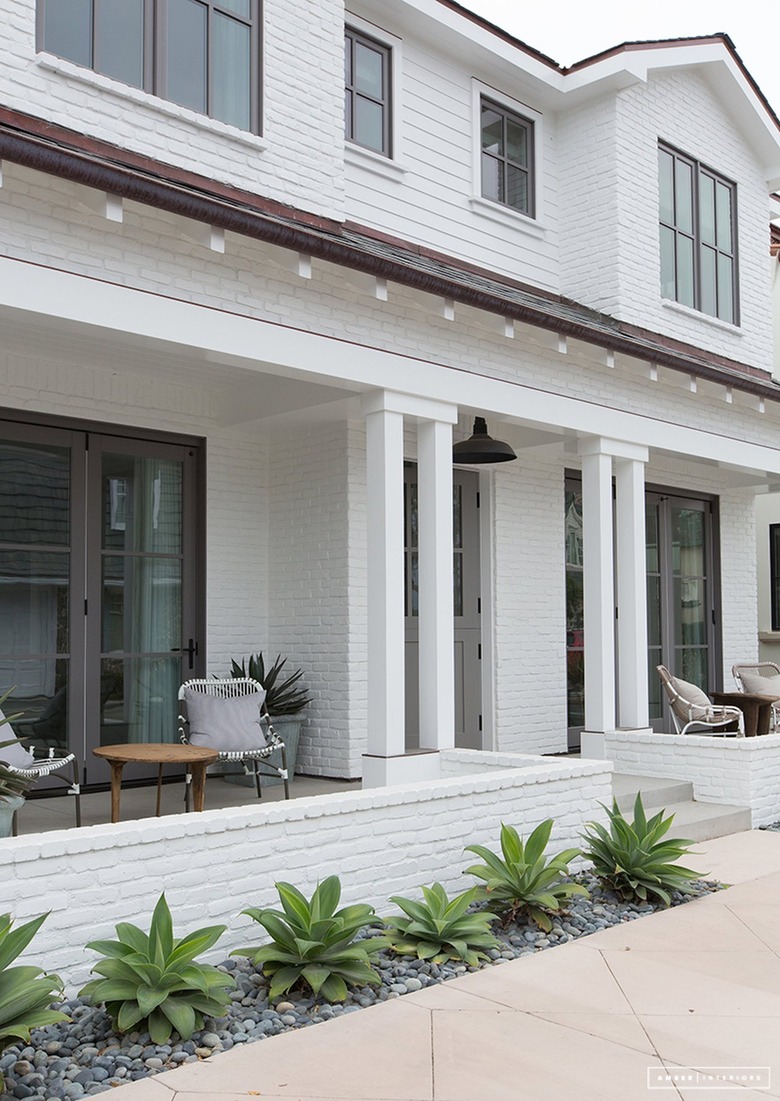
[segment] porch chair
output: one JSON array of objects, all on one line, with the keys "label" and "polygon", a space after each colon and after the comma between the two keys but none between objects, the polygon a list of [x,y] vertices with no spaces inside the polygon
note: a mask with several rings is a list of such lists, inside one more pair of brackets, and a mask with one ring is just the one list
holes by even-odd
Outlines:
[{"label": "porch chair", "polygon": [[[744,662],[733,664],[732,669],[732,675],[739,691],[743,693],[776,697],[780,697],[780,666],[772,662]],[[780,699],[771,706],[771,732],[777,732],[780,727]]]},{"label": "porch chair", "polygon": [[[35,748],[29,749],[24,746],[16,735],[10,722],[5,722],[0,728],[0,742],[9,741],[13,743],[0,749],[0,761],[7,770],[21,779],[35,781],[70,767],[72,778],[62,775],[53,775],[53,778],[68,785],[67,793],[75,796],[76,827],[81,827],[81,808],[80,797],[79,764],[75,754],[71,753],[56,755],[57,751],[49,749],[48,756],[35,757]],[[14,813],[12,826],[13,836],[17,836],[17,814]],[[0,718],[5,718],[4,713],[0,709]]]},{"label": "porch chair", "polygon": [[693,732],[721,735],[732,733],[735,723],[738,736],[744,736],[743,712],[737,707],[713,704],[705,693],[697,686],[673,676],[666,667],[660,664],[657,668],[664,689],[669,700],[672,717],[678,735]]},{"label": "porch chair", "polygon": [[[273,728],[266,704],[266,691],[259,682],[250,678],[228,679],[193,679],[182,684],[177,695],[180,703],[179,732],[182,743],[218,750],[220,762],[242,762],[247,775],[254,774],[258,799],[262,797],[260,763],[277,773],[284,782],[285,800],[290,798],[285,745]],[[280,751],[282,766],[278,767],[267,760],[276,750]],[[186,803],[189,808],[189,783],[185,790]]]}]

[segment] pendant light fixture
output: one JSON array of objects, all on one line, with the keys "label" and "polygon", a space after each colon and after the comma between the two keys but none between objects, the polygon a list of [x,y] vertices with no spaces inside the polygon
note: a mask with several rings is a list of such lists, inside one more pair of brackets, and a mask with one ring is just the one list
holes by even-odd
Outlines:
[{"label": "pendant light fixture", "polygon": [[508,443],[493,439],[488,433],[485,419],[481,417],[475,417],[472,436],[465,440],[453,445],[453,462],[457,464],[478,465],[498,463],[512,461],[517,458],[516,453]]}]

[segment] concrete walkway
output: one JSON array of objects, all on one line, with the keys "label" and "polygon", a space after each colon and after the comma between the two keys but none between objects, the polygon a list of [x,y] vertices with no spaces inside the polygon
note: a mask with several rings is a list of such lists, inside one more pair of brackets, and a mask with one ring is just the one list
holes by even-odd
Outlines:
[{"label": "concrete walkway", "polygon": [[[121,1101],[230,1101],[253,1096],[272,1101],[623,1101],[681,1099],[688,1101],[722,1101],[780,1097],[780,835],[754,830],[702,843],[694,866],[733,886],[727,891],[593,935],[522,960],[506,963],[339,1019],[235,1049],[207,1060],[121,1087]],[[675,1086],[658,1078],[664,1066],[669,1071],[682,1068],[734,1068],[762,1076],[749,1084],[717,1089],[687,1081]]]}]

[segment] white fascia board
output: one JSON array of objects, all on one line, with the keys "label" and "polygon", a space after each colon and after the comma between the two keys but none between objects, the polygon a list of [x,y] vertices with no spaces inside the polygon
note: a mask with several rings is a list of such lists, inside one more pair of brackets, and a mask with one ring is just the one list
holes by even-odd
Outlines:
[{"label": "white fascia board", "polygon": [[22,311],[30,316],[87,326],[109,342],[112,334],[161,342],[191,352],[199,362],[212,361],[217,378],[220,361],[236,363],[246,369],[304,378],[360,393],[372,390],[391,391],[493,416],[512,422],[561,429],[572,433],[616,440],[734,467],[780,475],[780,448],[748,443],[725,434],[716,434],[613,409],[608,406],[549,392],[350,341],[317,334],[25,262],[3,257],[0,261],[0,310]]}]

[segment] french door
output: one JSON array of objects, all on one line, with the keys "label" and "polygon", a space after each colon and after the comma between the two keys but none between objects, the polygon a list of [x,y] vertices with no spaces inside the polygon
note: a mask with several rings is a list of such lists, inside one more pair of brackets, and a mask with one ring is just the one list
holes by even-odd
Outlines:
[{"label": "french door", "polygon": [[182,680],[200,673],[200,608],[196,529],[198,446],[54,427],[41,427],[0,421],[0,687],[15,687],[9,710],[24,713],[14,728],[38,747],[73,750],[83,762],[85,783],[105,782],[108,766],[91,755],[94,747],[113,743],[175,741],[177,737],[177,689]]},{"label": "french door", "polygon": [[[482,748],[481,685],[481,616],[478,499],[478,475],[473,471],[453,470],[453,591],[455,714],[455,744],[460,748]],[[416,463],[405,463],[404,505],[405,553],[405,723],[407,751],[419,747],[419,635],[418,602],[418,491]]]}]

